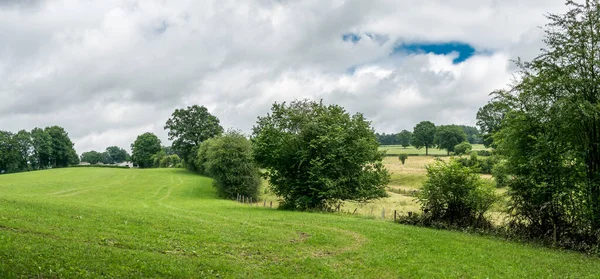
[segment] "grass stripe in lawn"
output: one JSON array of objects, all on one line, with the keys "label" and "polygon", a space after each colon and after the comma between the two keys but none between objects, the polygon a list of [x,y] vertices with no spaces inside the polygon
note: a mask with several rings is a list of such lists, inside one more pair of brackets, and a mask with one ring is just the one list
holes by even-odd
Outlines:
[{"label": "grass stripe in lawn", "polygon": [[447,278],[451,277],[532,278],[600,277],[600,260],[577,253],[558,251],[473,235],[406,226],[365,218],[342,215],[281,211],[217,199],[210,179],[179,169],[147,169],[72,168],[4,175],[0,176],[0,278],[31,277],[57,277],[61,278],[106,277],[112,278],[157,277],[291,278]]}]

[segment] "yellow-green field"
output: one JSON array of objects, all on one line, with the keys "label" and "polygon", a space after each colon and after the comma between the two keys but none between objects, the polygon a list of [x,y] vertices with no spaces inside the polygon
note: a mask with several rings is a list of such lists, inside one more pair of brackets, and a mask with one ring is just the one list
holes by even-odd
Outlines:
[{"label": "yellow-green field", "polygon": [[4,175],[0,175],[0,278],[290,278],[600,278],[600,260],[577,253],[559,251],[468,234],[406,226],[384,221],[342,214],[288,212],[217,199],[210,179],[179,169],[148,169],[71,168]]}]

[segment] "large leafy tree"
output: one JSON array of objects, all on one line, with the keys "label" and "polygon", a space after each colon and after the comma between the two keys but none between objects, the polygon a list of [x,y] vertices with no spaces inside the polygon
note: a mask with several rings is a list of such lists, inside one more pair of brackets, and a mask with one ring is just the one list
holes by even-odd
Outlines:
[{"label": "large leafy tree", "polygon": [[428,155],[428,149],[434,145],[435,134],[436,132],[436,128],[435,124],[429,121],[422,121],[415,126],[413,131],[413,135],[411,143],[415,148],[420,149],[425,146],[426,150],[426,155]]},{"label": "large leafy tree", "polygon": [[51,153],[50,162],[53,167],[66,167],[72,164],[75,164],[79,162],[79,158],[76,153],[73,147],[74,145],[70,139],[67,132],[62,127],[58,126],[50,126],[52,127],[47,127],[43,130],[51,137]]},{"label": "large leafy tree", "polygon": [[33,147],[32,143],[31,134],[25,130],[21,130],[15,134],[14,133],[13,139],[19,152],[18,167],[19,170],[22,171],[30,170],[31,167],[29,162],[30,162],[33,152]]},{"label": "large leafy tree", "polygon": [[151,168],[153,165],[153,156],[161,150],[161,142],[159,138],[153,133],[148,132],[138,136],[135,141],[131,144],[132,152],[132,160],[134,164],[141,168]]},{"label": "large leafy tree", "polygon": [[596,1],[586,1],[582,4],[568,1],[569,11],[563,14],[552,14],[548,16],[550,23],[546,26],[545,47],[538,57],[529,62],[516,61],[520,69],[519,79],[510,90],[494,92],[495,101],[509,109],[501,121],[500,130],[493,135],[499,153],[506,157],[508,171],[512,178],[508,181],[511,213],[515,224],[525,227],[535,236],[546,235],[558,241],[564,238],[571,242],[580,235],[587,246],[591,241],[597,243],[600,226],[600,4]]},{"label": "large leafy tree", "polygon": [[107,157],[110,158],[108,162],[112,164],[116,163],[120,163],[126,161],[129,156],[128,152],[124,149],[117,146],[110,146],[106,148]]},{"label": "large leafy tree", "polygon": [[33,150],[33,154],[31,162],[34,169],[47,169],[50,165],[50,159],[52,155],[52,138],[45,129],[38,128],[34,128],[31,132],[31,137]]},{"label": "large leafy tree", "polygon": [[406,130],[402,130],[398,135],[398,139],[400,144],[401,145],[405,148],[407,148],[411,143],[412,134],[411,132]]},{"label": "large leafy tree", "polygon": [[283,206],[291,209],[328,208],[344,200],[364,201],[386,196],[385,187],[389,180],[389,174],[383,165],[383,154],[378,151],[378,142],[370,123],[359,113],[352,116],[341,107],[336,105],[326,105],[312,101],[304,100],[290,103],[274,104],[270,114],[258,119],[257,125],[253,127],[253,136],[254,156],[259,165],[266,170],[266,175],[275,193],[283,199]]},{"label": "large leafy tree", "polygon": [[19,171],[19,165],[20,155],[18,146],[15,141],[13,133],[6,131],[0,131],[0,173],[6,173],[15,172]]},{"label": "large leafy tree", "polygon": [[80,159],[81,162],[86,162],[92,164],[96,164],[100,162],[102,162],[102,154],[96,151],[92,151],[94,150],[91,151],[82,153]]},{"label": "large leafy tree", "polygon": [[454,147],[460,143],[467,140],[467,136],[461,127],[454,125],[444,125],[437,127],[434,139],[434,144],[440,149],[445,149],[448,155],[454,151]]},{"label": "large leafy tree", "polygon": [[192,161],[195,157],[199,144],[208,139],[219,135],[223,133],[223,128],[220,126],[218,118],[208,112],[207,108],[203,106],[194,105],[185,109],[176,109],[166,123],[164,129],[168,129],[169,140],[173,140],[172,147],[189,166],[193,166]]}]

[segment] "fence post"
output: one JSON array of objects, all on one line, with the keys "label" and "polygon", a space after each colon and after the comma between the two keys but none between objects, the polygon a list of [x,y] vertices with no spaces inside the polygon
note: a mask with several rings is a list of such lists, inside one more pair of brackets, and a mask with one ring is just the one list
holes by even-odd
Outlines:
[{"label": "fence post", "polygon": [[397,217],[397,213],[395,209],[394,211],[394,221],[395,223],[397,219],[396,215]]},{"label": "fence post", "polygon": [[270,208],[272,208],[272,201],[270,201]]},{"label": "fence post", "polygon": [[263,207],[266,207],[266,198],[263,203]]}]

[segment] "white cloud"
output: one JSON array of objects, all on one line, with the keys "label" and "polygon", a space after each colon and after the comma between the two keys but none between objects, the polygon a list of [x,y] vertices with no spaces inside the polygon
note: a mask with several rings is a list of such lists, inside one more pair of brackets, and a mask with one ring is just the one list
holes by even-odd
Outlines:
[{"label": "white cloud", "polygon": [[[541,47],[541,33],[536,27],[545,24],[544,13],[563,10],[560,1],[441,1],[318,1],[115,1],[64,1],[29,1],[26,5],[14,0],[0,5],[0,129],[14,131],[50,125],[61,125],[70,133],[78,152],[118,145],[127,148],[138,134],[148,131],[157,133],[163,142],[167,141],[164,123],[174,109],[194,104],[204,105],[219,118],[225,127],[235,127],[249,132],[257,117],[267,113],[272,103],[304,98],[322,99],[326,102],[340,104],[352,112],[363,112],[379,131],[390,132],[411,128],[420,120],[431,120],[439,124],[455,123],[474,124],[476,110],[487,101],[489,92],[508,83],[514,69],[508,60],[521,56],[530,60]],[[411,54],[389,56],[395,45],[407,42],[455,42],[468,43],[485,52],[474,56],[459,65],[452,62],[456,55]],[[357,33],[362,39],[355,43],[343,41],[342,34]]]}]

